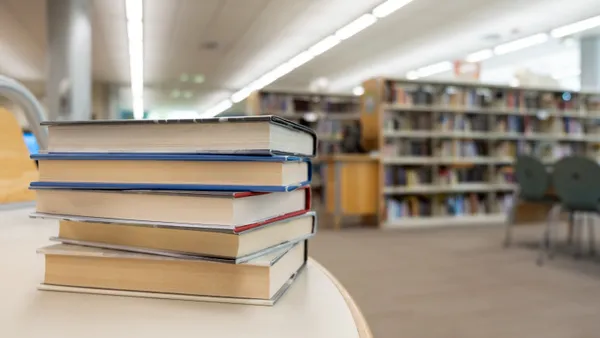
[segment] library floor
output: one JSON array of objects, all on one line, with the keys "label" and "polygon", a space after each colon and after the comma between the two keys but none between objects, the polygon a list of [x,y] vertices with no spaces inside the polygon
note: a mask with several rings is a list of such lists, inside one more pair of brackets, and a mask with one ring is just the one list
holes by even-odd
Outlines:
[{"label": "library floor", "polygon": [[600,330],[600,259],[574,260],[571,256],[561,255],[539,268],[535,263],[536,251],[524,244],[534,242],[539,236],[541,229],[534,227],[518,228],[515,232],[515,246],[506,250],[501,247],[503,227],[466,227],[450,229],[433,229],[418,231],[401,231],[347,230],[336,232],[321,230],[311,243],[311,254],[337,277],[357,302],[368,322],[375,338],[481,338],[512,337],[577,338],[598,337]]}]

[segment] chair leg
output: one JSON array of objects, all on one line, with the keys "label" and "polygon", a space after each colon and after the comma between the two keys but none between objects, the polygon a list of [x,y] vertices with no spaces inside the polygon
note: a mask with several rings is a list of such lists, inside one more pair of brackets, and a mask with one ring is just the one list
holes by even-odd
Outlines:
[{"label": "chair leg", "polygon": [[574,254],[574,258],[577,259],[581,257],[583,249],[582,248],[582,240],[584,224],[584,214],[578,214],[575,216],[574,229],[574,245],[575,249]]},{"label": "chair leg", "polygon": [[506,248],[512,245],[512,229],[514,222],[514,215],[516,208],[515,206],[519,204],[517,200],[516,202],[514,202],[512,207],[508,214],[510,215],[507,219],[505,229],[505,237],[503,242],[503,246]]},{"label": "chair leg", "polygon": [[573,244],[574,226],[575,226],[574,221],[575,212],[570,212],[569,215],[568,224],[567,243],[569,246]]},{"label": "chair leg", "polygon": [[561,210],[561,205],[555,205],[550,212],[549,223],[548,228],[549,226],[548,241],[548,258],[553,259],[555,255],[555,242],[559,228],[559,222],[558,222]]},{"label": "chair leg", "polygon": [[547,216],[547,220],[545,226],[544,232],[540,244],[539,251],[539,255],[537,261],[537,265],[543,265],[544,261],[545,261],[545,257],[550,247],[551,238],[551,230],[552,224],[554,217],[556,206],[554,206],[550,211]]},{"label": "chair leg", "polygon": [[594,230],[595,225],[596,215],[595,214],[591,214],[589,215],[588,224],[588,230],[589,252],[591,256],[595,256],[596,252],[595,251],[595,228]]}]

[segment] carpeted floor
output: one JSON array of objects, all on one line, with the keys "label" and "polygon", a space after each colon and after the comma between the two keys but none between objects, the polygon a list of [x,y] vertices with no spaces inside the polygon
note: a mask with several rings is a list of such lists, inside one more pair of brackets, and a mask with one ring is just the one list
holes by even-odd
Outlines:
[{"label": "carpeted floor", "polygon": [[[542,267],[535,265],[536,250],[519,245],[504,250],[501,245],[503,227],[467,227],[462,228],[413,231],[346,230],[339,232],[323,230],[311,241],[311,255],[331,271],[348,290],[362,310],[376,338],[503,338],[507,337],[548,338],[600,338],[600,262],[589,259],[575,260],[564,253]],[[542,230],[530,227],[516,230],[515,241],[533,243]]]}]

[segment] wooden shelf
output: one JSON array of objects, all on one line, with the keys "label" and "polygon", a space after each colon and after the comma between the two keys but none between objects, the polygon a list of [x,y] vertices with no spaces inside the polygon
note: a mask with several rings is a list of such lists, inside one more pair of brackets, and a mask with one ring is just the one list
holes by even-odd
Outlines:
[{"label": "wooden shelf", "polygon": [[408,186],[390,186],[384,187],[384,194],[430,194],[449,193],[472,192],[510,191],[514,190],[516,186],[514,184],[506,183],[502,184],[494,183],[460,183],[462,184],[446,185],[430,185]]},{"label": "wooden shelf", "polygon": [[506,221],[506,216],[503,214],[491,214],[489,215],[478,215],[435,217],[427,217],[411,218],[409,217],[391,222],[386,222],[382,224],[382,228],[387,229],[396,229],[425,228],[448,227],[452,227],[474,225],[495,225],[500,224]]}]

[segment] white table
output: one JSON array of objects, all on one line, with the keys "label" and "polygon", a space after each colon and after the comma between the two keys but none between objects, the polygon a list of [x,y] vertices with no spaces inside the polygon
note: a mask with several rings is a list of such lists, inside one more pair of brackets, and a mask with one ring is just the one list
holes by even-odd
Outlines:
[{"label": "white table", "polygon": [[134,338],[217,337],[264,337],[355,338],[371,337],[370,331],[359,310],[343,287],[317,262],[310,260],[306,269],[277,304],[271,307],[138,298],[39,291],[35,288],[43,279],[44,269],[43,256],[36,254],[36,248],[49,244],[48,238],[57,234],[57,221],[29,219],[27,215],[33,210],[25,209],[0,211],[0,337],[89,338],[112,337]]}]

